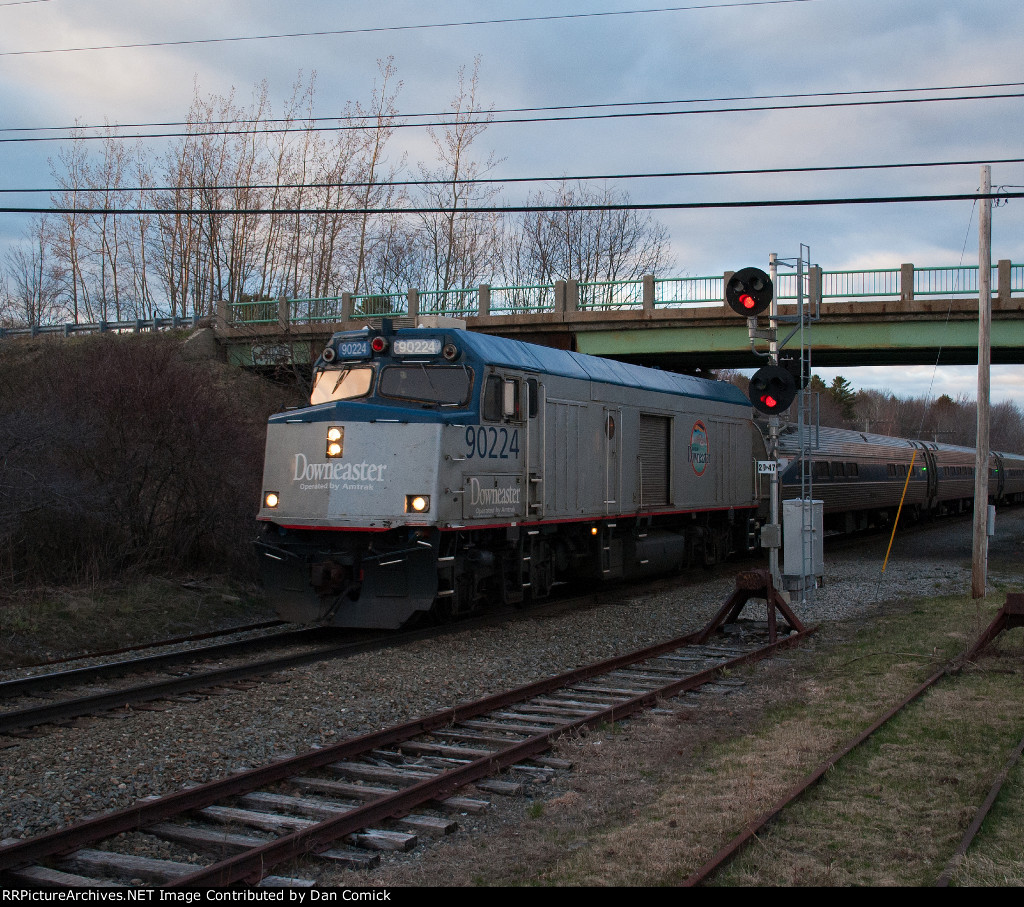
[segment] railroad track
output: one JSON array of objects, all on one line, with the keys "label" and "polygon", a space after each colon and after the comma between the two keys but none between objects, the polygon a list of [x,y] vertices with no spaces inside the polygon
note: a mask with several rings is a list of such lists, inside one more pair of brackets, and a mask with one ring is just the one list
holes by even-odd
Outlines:
[{"label": "railroad track", "polygon": [[[940,668],[858,735],[828,757],[815,769],[792,787],[764,813],[753,820],[696,871],[683,882],[684,887],[695,887],[708,882],[750,843],[758,838],[759,833],[783,814],[842,760],[868,741],[878,731],[945,678],[960,671],[967,665],[974,663],[989,644],[1005,630],[1024,626],[1024,593],[1009,593],[1004,606],[967,652]],[[995,779],[988,797],[979,807],[957,850],[936,882],[936,887],[947,887],[994,802],[999,791],[1013,767],[1024,753],[1023,739]]]},{"label": "railroad track", "polygon": [[[577,608],[594,600],[593,594],[560,596],[525,610],[510,608],[498,609],[448,625],[423,627],[404,631],[345,631],[288,627],[273,634],[123,660],[115,662],[40,674],[0,682],[0,700],[22,701],[18,707],[0,711],[0,735],[15,736],[38,732],[44,725],[57,725],[79,718],[130,707],[170,707],[182,697],[246,684],[289,669],[461,631],[496,625],[520,616],[534,618]],[[215,662],[238,657],[256,649],[291,645],[312,646],[309,650],[282,656],[271,656],[244,663],[206,669],[195,667],[199,662]],[[115,681],[127,675],[168,671],[169,676],[114,688],[91,689],[53,701],[35,702],[34,698]],[[343,641],[331,645],[323,640],[325,636]],[[187,665],[187,670],[174,670]]]},{"label": "railroad track", "polygon": [[[18,701],[107,683],[132,674],[166,672],[172,676],[114,689],[93,690],[53,701],[37,702],[0,712],[0,734],[10,734],[47,724],[60,722],[113,709],[182,696],[194,691],[232,683],[330,657],[338,657],[366,643],[347,643],[324,647],[322,643],[313,650],[287,656],[271,657],[232,666],[204,670],[191,667],[197,663],[220,661],[241,656],[255,649],[316,644],[316,631],[292,628],[271,635],[84,667],[70,669],[0,682],[0,699]],[[189,667],[175,673],[171,672],[183,666]]]},{"label": "railroad track", "polygon": [[122,647],[92,652],[40,662],[22,665],[22,669],[30,671],[36,669],[48,667],[68,671],[68,665],[85,660],[111,658],[122,655],[130,655],[148,650],[185,644],[191,644],[213,639],[277,628],[286,626],[286,622],[279,620],[270,620],[226,629],[215,630]]},{"label": "railroad track", "polygon": [[129,674],[156,671],[196,661],[229,658],[255,649],[308,641],[313,638],[308,629],[292,627],[270,634],[146,655],[138,652],[155,647],[197,642],[204,637],[185,638],[152,644],[138,648],[118,650],[105,655],[126,655],[130,657],[79,667],[67,667],[67,662],[52,664],[59,669],[0,681],[0,698],[9,700],[24,696],[33,696],[50,691],[103,682]]},{"label": "railroad track", "polygon": [[[235,883],[312,884],[314,880],[267,875],[273,868],[303,855],[355,867],[373,865],[375,850],[412,848],[419,834],[442,834],[454,829],[449,812],[486,809],[481,794],[515,792],[516,782],[494,777],[510,767],[535,778],[567,766],[543,755],[560,736],[621,719],[656,704],[659,700],[710,684],[726,671],[766,657],[807,637],[807,630],[768,645],[698,644],[699,632],[354,739],[156,799],[141,801],[130,808],[0,848],[0,877],[5,883],[62,886],[128,883],[137,880],[168,887],[219,886]],[[146,854],[157,838],[178,856],[158,859]]]}]

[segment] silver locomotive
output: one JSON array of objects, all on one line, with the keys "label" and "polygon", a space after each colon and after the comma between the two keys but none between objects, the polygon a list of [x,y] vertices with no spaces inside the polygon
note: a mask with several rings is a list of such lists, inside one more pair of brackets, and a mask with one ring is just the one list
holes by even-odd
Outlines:
[{"label": "silver locomotive", "polygon": [[444,617],[469,613],[485,602],[517,603],[547,595],[555,582],[636,577],[724,559],[732,550],[754,548],[766,492],[757,475],[756,461],[765,457],[764,442],[745,395],[731,385],[455,329],[385,327],[336,334],[315,364],[311,406],[273,416],[269,421],[258,547],[266,583],[286,620],[339,626],[395,628],[424,613]]}]

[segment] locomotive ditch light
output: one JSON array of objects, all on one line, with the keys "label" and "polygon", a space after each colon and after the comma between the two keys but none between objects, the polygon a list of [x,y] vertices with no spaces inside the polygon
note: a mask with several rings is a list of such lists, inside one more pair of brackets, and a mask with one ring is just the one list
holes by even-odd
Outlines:
[{"label": "locomotive ditch light", "polygon": [[796,381],[788,370],[779,366],[764,366],[752,376],[748,390],[748,396],[755,409],[770,415],[778,414],[785,411],[792,405],[797,393]]},{"label": "locomotive ditch light", "polygon": [[424,513],[430,510],[430,497],[426,495],[406,495],[406,506],[405,508],[407,513]]},{"label": "locomotive ditch light", "polygon": [[279,496],[277,492],[271,491],[265,492],[264,500],[264,504],[269,510],[277,507],[279,503]]},{"label": "locomotive ditch light", "polygon": [[343,427],[331,426],[327,432],[327,440],[326,455],[330,458],[337,458],[343,456],[343,449],[344,431]]},{"label": "locomotive ditch light", "polygon": [[763,270],[753,267],[746,267],[734,273],[726,284],[725,291],[726,302],[736,313],[746,317],[756,316],[768,308],[773,300],[773,284],[771,278]]}]

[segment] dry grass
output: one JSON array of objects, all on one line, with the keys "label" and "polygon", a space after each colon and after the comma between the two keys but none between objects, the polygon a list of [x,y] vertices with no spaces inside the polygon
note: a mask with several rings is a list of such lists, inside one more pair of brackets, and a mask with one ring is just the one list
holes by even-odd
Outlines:
[{"label": "dry grass", "polygon": [[184,635],[203,630],[250,623],[275,617],[256,588],[221,578],[190,581],[153,577],[141,582],[74,588],[48,588],[20,591],[0,597],[0,670]]}]

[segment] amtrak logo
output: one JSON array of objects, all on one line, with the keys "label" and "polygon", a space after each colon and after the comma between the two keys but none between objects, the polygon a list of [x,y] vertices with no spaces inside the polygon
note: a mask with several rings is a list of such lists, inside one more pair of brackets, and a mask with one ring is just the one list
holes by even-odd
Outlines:
[{"label": "amtrak logo", "polygon": [[708,462],[709,452],[708,434],[703,422],[698,421],[694,424],[691,436],[690,443],[687,448],[688,459],[696,475],[700,476],[704,474]]}]

